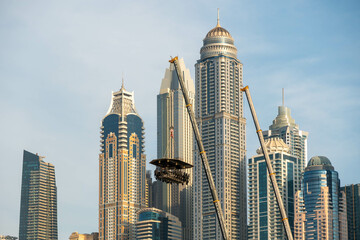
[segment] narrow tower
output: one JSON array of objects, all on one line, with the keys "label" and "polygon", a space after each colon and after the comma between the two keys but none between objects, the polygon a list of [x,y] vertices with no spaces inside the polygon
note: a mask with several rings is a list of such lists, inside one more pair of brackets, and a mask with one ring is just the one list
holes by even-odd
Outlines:
[{"label": "narrow tower", "polygon": [[283,139],[283,140],[290,148],[290,153],[299,159],[298,164],[297,170],[294,174],[298,184],[295,185],[295,192],[301,189],[300,185],[302,173],[304,172],[306,159],[307,159],[307,144],[308,132],[300,130],[298,124],[297,125],[291,115],[291,109],[285,106],[284,99],[284,90],[283,88],[282,97],[282,106],[278,106],[278,113],[277,117],[273,120],[273,124],[270,126],[268,131],[263,131],[263,135],[265,140],[273,136],[277,136]]},{"label": "narrow tower", "polygon": [[[193,165],[193,132],[190,120],[188,115],[177,75],[173,64],[170,64],[170,67],[166,69],[164,78],[163,78],[159,95],[157,97],[157,113],[158,119],[157,123],[158,133],[157,139],[158,153],[158,158],[177,158]],[[192,168],[185,170],[190,176],[188,185],[167,184],[162,182],[157,184],[162,186],[162,191],[155,194],[162,194],[162,202],[161,210],[170,213],[179,218],[182,223],[183,231],[183,239],[192,239],[193,202],[192,175]],[[183,70],[183,74],[185,82],[192,104],[194,103],[195,87],[190,75],[190,71],[185,66],[182,58],[179,62]]]},{"label": "narrow tower", "polygon": [[[196,116],[206,152],[226,221],[226,227],[231,239],[247,239],[246,179],[245,140],[245,130],[246,122],[243,116],[243,100],[240,88],[243,84],[242,71],[242,64],[237,58],[237,50],[234,44],[234,40],[228,31],[220,26],[219,16],[216,27],[209,31],[203,41],[203,46],[200,51],[201,57],[195,65],[196,91]],[[194,171],[194,239],[222,239],[221,231],[218,225],[216,215],[206,177],[202,167],[199,154],[195,154]]]},{"label": "narrow tower", "polygon": [[345,192],[346,196],[347,221],[348,225],[348,240],[353,240],[360,239],[360,183],[356,184],[353,184],[342,187],[341,186],[341,191]]},{"label": "narrow tower", "polygon": [[24,150],[23,161],[22,183],[21,194],[20,221],[19,236],[19,240],[58,240],[57,217],[57,190],[55,180],[55,172],[54,165],[43,161],[44,157],[29,152]]},{"label": "narrow tower", "polygon": [[140,209],[146,207],[146,179],[145,170],[146,160],[144,152],[144,132],[143,121],[137,113],[134,103],[134,93],[126,91],[123,85],[119,92],[113,92],[110,107],[101,124],[101,152],[99,156],[99,174],[100,178],[99,187],[99,239],[104,240],[122,240],[135,238],[135,230],[136,212]]}]

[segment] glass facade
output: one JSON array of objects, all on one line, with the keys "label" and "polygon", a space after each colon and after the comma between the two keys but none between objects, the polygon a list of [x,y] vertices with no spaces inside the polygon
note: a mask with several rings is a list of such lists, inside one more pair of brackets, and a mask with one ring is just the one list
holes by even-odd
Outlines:
[{"label": "glass facade", "polygon": [[136,239],[139,240],[145,239],[162,240],[182,240],[182,231],[180,219],[170,214],[155,208],[146,208],[139,211],[138,216],[138,220],[136,224]]},{"label": "glass facade", "polygon": [[[286,239],[281,221],[281,216],[274,193],[270,180],[264,156],[261,154],[252,157],[249,161],[249,226],[248,239],[261,240],[274,239]],[[269,157],[275,173],[278,186],[283,199],[284,205],[287,212],[291,229],[293,229],[294,213],[294,193],[296,180],[294,177],[296,171],[298,160],[297,158],[289,154],[289,148],[282,139],[273,137],[269,139],[265,142],[269,152]],[[257,153],[259,154],[263,152],[259,149],[258,149]]]},{"label": "glass facade", "polygon": [[348,234],[348,240],[355,240],[360,239],[360,184],[354,184],[342,187],[341,186],[341,191],[344,191],[346,195],[346,205],[347,212]]},{"label": "glass facade", "polygon": [[24,150],[22,180],[20,213],[19,240],[58,240],[57,217],[57,192],[55,180],[55,170],[52,164],[44,162],[42,157]]},{"label": "glass facade", "polygon": [[296,224],[296,231],[295,235],[300,239],[323,239],[338,240],[345,239],[343,229],[346,228],[346,215],[342,195],[340,191],[340,182],[338,174],[334,169],[329,159],[322,156],[317,156],[310,159],[303,175],[301,192],[297,193],[296,205],[298,208],[295,224]]},{"label": "glass facade", "polygon": [[303,178],[303,188],[307,190],[303,192],[304,201],[306,212],[306,216],[307,222],[305,226],[306,236],[308,238],[313,237],[310,239],[317,239],[318,235],[317,236],[318,222],[316,216],[318,208],[319,199],[322,191],[322,187],[328,187],[329,189],[330,208],[332,209],[333,213],[332,212],[333,217],[332,224],[333,239],[338,239],[339,233],[338,205],[339,186],[340,182],[338,178],[338,174],[336,171],[328,170],[315,170],[311,171],[305,171]]}]

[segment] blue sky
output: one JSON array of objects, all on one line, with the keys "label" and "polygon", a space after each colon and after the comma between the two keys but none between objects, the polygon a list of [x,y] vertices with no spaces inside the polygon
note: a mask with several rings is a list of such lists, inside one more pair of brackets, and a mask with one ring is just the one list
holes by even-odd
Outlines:
[{"label": "blue sky", "polygon": [[[360,106],[360,2],[355,0],[341,1],[221,1],[88,1],[35,1],[0,1],[0,107],[1,111],[0,138],[1,157],[0,162],[0,234],[18,235],[22,162],[23,149],[46,156],[45,161],[55,164],[58,195],[59,239],[68,239],[72,231],[93,232],[98,230],[98,160],[100,133],[100,122],[108,108],[112,92],[121,88],[121,79],[124,74],[126,90],[135,92],[135,104],[145,123],[147,162],[156,157],[156,98],[170,56],[180,55],[194,77],[194,63],[199,59],[199,51],[206,33],[216,25],[216,9],[220,7],[220,23],[233,35],[238,52],[238,58],[244,63],[244,84],[249,85],[262,129],[267,129],[277,114],[277,106],[281,104],[281,88],[285,88],[285,104],[292,109],[292,115],[302,130],[309,131],[308,158],[317,155],[327,156],[339,173],[342,184],[360,183],[360,142],[359,138]],[[259,146],[247,105],[244,104],[247,121],[247,155],[252,157]]]}]

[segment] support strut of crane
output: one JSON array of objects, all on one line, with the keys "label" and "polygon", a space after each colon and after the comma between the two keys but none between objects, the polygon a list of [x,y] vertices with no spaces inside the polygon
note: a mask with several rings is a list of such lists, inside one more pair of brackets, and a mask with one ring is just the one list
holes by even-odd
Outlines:
[{"label": "support strut of crane", "polygon": [[260,142],[262,151],[265,158],[266,163],[269,175],[273,189],[274,190],[278,206],[280,210],[282,221],[285,231],[288,240],[293,240],[293,238],[287,215],[284,206],[282,199],[276,179],[270,160],[267,148],[266,148],[264,140],[262,131],[259,124],[257,117],[248,86],[245,87],[240,90],[244,92],[245,92],[251,112],[256,129],[257,134]]},{"label": "support strut of crane", "polygon": [[189,99],[188,92],[185,85],[181,68],[178,62],[178,57],[173,57],[169,62],[174,64],[175,68],[185,101],[186,106],[195,136],[202,161],[203,166],[205,171],[212,197],[218,220],[222,234],[224,240],[228,240],[224,217],[220,201],[218,197],[216,189],[209,164],[207,158],[206,153],[202,141],[198,127],[195,117],[194,111],[192,110],[192,106]]}]

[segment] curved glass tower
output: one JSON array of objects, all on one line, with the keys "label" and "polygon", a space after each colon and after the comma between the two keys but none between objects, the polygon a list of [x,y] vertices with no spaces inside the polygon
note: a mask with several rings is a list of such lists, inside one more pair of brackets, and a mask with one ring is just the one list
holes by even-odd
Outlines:
[{"label": "curved glass tower", "polygon": [[296,201],[295,206],[296,210],[295,221],[295,239],[328,239],[332,240],[339,239],[347,239],[347,232],[346,234],[346,238],[342,238],[341,226],[345,220],[346,222],[346,206],[345,209],[342,194],[340,192],[340,181],[337,173],[331,163],[329,159],[323,156],[316,156],[311,158],[304,172],[302,182],[302,190],[297,192],[295,197]]},{"label": "curved glass tower", "polygon": [[[234,44],[234,40],[228,31],[220,26],[219,18],[216,27],[209,31],[203,41],[203,46],[200,51],[201,58],[195,65],[196,72],[195,76],[196,94],[195,102],[196,106],[195,110],[197,119],[210,166],[226,221],[226,227],[232,239],[247,239],[247,229],[246,191],[245,128],[246,122],[243,116],[243,101],[240,88],[243,84],[242,73],[242,64],[237,58],[237,50]],[[194,239],[222,239],[221,231],[218,225],[214,208],[207,180],[202,168],[200,156],[195,153],[194,172]]]},{"label": "curved glass tower", "polygon": [[113,93],[111,104],[106,116],[102,119],[101,134],[101,152],[99,156],[99,175],[100,179],[99,186],[99,239],[107,240],[114,239],[135,239],[135,231],[136,211],[146,206],[145,162],[144,145],[144,132],[143,121],[137,113],[135,107],[133,93],[127,92],[123,85],[120,91]]}]

